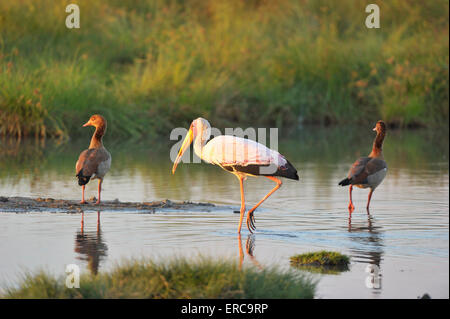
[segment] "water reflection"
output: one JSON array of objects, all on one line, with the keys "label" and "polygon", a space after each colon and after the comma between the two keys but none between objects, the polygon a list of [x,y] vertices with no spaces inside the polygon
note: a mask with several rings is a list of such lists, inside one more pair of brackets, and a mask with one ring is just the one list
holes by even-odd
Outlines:
[{"label": "water reflection", "polygon": [[381,227],[375,226],[374,219],[368,209],[367,214],[367,226],[363,225],[352,225],[352,217],[350,213],[348,223],[348,233],[350,234],[349,239],[355,243],[354,248],[350,248],[355,261],[368,264],[365,270],[368,276],[366,279],[366,287],[372,290],[372,294],[377,295],[381,293],[381,265],[383,253],[383,241]]},{"label": "water reflection", "polygon": [[[22,181],[31,186],[31,191],[36,193],[41,192],[41,186],[53,187],[51,181],[67,177],[74,185],[73,167],[81,149],[87,147],[84,139],[64,143],[60,141],[27,139],[22,141],[2,138],[0,142],[0,188],[16,185]],[[291,138],[284,137],[279,144],[279,150],[297,165],[301,175],[305,173],[303,169],[307,163],[314,163],[317,168],[315,172],[316,179],[329,181],[329,177],[335,173],[336,165],[342,163],[343,167],[339,169],[339,176],[346,173],[349,163],[353,162],[354,158],[369,152],[373,135],[369,129],[360,130],[354,127],[334,127],[328,128],[308,127],[293,134]],[[104,141],[115,160],[109,176],[146,177],[153,185],[140,185],[149,188],[160,198],[165,197],[168,188],[175,196],[181,194],[180,184],[184,184],[186,179],[197,178],[199,187],[211,187],[210,181],[205,178],[205,170],[211,172],[217,168],[207,168],[203,166],[199,171],[200,165],[191,165],[188,170],[180,171],[175,178],[167,179],[171,166],[168,154],[173,143],[167,141],[156,143],[154,141],[136,142],[131,143],[126,140],[114,140],[110,138]],[[420,130],[408,131],[390,131],[384,147],[385,158],[390,167],[389,179],[400,179],[398,168],[421,169],[414,174],[418,178],[422,178],[421,174],[429,174],[431,165],[435,172],[436,162],[447,163],[449,150],[447,132],[438,132],[430,130]],[[328,196],[334,192],[334,182],[313,190],[319,197]],[[448,165],[443,165],[441,173],[448,173]],[[184,189],[186,193],[191,189]],[[151,187],[156,184],[160,187]]]},{"label": "water reflection", "polygon": [[[253,264],[260,269],[262,269],[262,267],[260,263],[256,260],[253,254],[254,253],[255,243],[255,235],[253,234],[249,234],[246,241],[246,252],[250,259]],[[239,258],[239,269],[242,269],[242,265],[244,260],[244,255],[242,245],[241,234],[238,234],[238,238]]]},{"label": "water reflection", "polygon": [[379,267],[382,260],[383,250],[383,244],[381,227],[375,226],[373,215],[367,214],[367,225],[358,225],[352,224],[352,219],[350,215],[348,225],[348,232],[352,235],[348,238],[356,244],[354,246],[359,248],[352,248],[353,255],[361,262],[370,263],[375,265]]},{"label": "water reflection", "polygon": [[108,248],[102,237],[101,227],[100,222],[100,210],[97,213],[97,224],[96,231],[84,231],[84,212],[82,213],[81,222],[81,228],[77,233],[75,238],[75,242],[74,251],[78,254],[77,259],[87,263],[88,268],[92,275],[97,275],[101,260],[102,261],[107,255]]},{"label": "water reflection", "polygon": [[[170,174],[172,164],[168,155],[173,141],[163,140],[159,144],[152,141],[121,141],[108,138],[104,141],[114,158],[113,166],[105,179],[105,200],[138,201],[169,199],[176,201],[210,202],[228,207],[207,213],[196,211],[149,214],[120,213],[103,215],[102,226],[108,225],[108,244],[115,244],[108,249],[99,225],[85,223],[76,234],[74,247],[73,228],[79,229],[79,216],[46,212],[23,214],[0,213],[0,277],[13,275],[20,263],[39,268],[42,255],[50,260],[49,264],[59,270],[60,255],[71,261],[75,255],[94,273],[125,257],[144,256],[181,250],[187,253],[205,248],[213,250],[215,257],[239,252],[239,263],[251,261],[248,266],[280,263],[287,268],[293,251],[336,250],[351,255],[353,264],[349,272],[338,276],[323,276],[323,296],[334,297],[376,296],[376,289],[368,290],[362,281],[373,273],[364,272],[366,266],[382,268],[384,281],[382,297],[414,297],[427,291],[433,296],[448,297],[448,132],[414,131],[391,131],[386,141],[384,151],[390,170],[374,199],[373,216],[362,213],[368,196],[363,190],[353,194],[357,213],[347,221],[348,192],[337,184],[355,158],[369,153],[373,134],[366,128],[306,128],[288,139],[280,140],[279,149],[300,170],[300,182],[286,180],[283,189],[262,206],[257,216],[261,227],[257,233],[259,246],[256,252],[255,235],[243,234],[245,243],[236,240],[235,218],[229,211],[240,206],[239,190],[234,177],[211,165],[191,164],[182,166],[175,176]],[[85,139],[59,144],[51,140],[45,142],[30,140],[18,143],[0,139],[0,196],[47,197],[78,200],[80,190],[74,175],[74,165],[80,150],[86,147]],[[269,189],[271,183],[258,179],[249,179],[246,200],[256,203]],[[418,293],[400,286],[412,277],[411,288],[421,288]],[[96,195],[96,185],[87,186],[87,196]],[[211,222],[221,226],[216,230],[211,228]],[[53,244],[54,250],[43,249]],[[223,240],[228,235],[231,241]]]}]

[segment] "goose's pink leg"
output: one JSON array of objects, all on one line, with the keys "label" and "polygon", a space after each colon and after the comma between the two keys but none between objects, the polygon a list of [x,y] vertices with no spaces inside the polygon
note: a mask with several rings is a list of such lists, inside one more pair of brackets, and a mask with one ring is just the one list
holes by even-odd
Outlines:
[{"label": "goose's pink leg", "polygon": [[249,211],[247,215],[247,226],[250,232],[251,232],[256,229],[255,225],[254,216],[254,210],[259,206],[270,196],[278,189],[282,186],[282,181],[275,177],[269,176],[264,176],[266,177],[277,183],[277,185],[265,196],[251,209]]},{"label": "goose's pink leg", "polygon": [[349,200],[350,200],[348,208],[349,210],[350,215],[354,210],[355,208],[352,201],[352,193],[353,185],[350,185],[349,190]]},{"label": "goose's pink leg", "polygon": [[95,204],[97,205],[100,204],[101,200],[101,191],[102,179],[99,178],[98,183],[98,199]]},{"label": "goose's pink leg", "polygon": [[86,203],[84,193],[85,195],[85,185],[82,185],[82,199],[80,203],[80,204],[84,204]]},{"label": "goose's pink leg", "polygon": [[371,199],[373,192],[373,190],[372,187],[368,195],[368,200],[366,208],[369,213],[369,208]]}]

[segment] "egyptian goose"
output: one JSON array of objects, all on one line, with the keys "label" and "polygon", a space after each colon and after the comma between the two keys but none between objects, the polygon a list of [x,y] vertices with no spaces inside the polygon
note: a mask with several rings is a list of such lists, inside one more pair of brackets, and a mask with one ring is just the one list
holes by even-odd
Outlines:
[{"label": "egyptian goose", "polygon": [[380,120],[376,124],[375,128],[373,130],[377,132],[373,145],[372,151],[368,157],[362,157],[355,161],[350,169],[347,177],[338,183],[342,186],[350,185],[349,190],[349,204],[348,208],[350,213],[351,214],[355,208],[352,201],[352,189],[354,185],[360,188],[370,188],[370,191],[368,195],[368,200],[366,208],[368,212],[371,198],[376,187],[382,182],[386,175],[387,171],[387,164],[384,160],[382,148],[383,143],[386,133],[386,126],[384,122]]},{"label": "egyptian goose", "polygon": [[110,168],[111,162],[111,156],[110,154],[103,145],[102,138],[106,131],[107,127],[107,120],[102,116],[97,114],[90,117],[89,121],[83,125],[83,127],[90,126],[94,126],[96,129],[93,135],[88,149],[83,151],[80,155],[76,164],[76,175],[78,178],[78,183],[82,188],[82,197],[81,204],[85,204],[86,202],[84,198],[85,186],[94,174],[93,179],[98,178],[98,199],[96,204],[100,204],[101,198],[101,187],[104,177]]}]

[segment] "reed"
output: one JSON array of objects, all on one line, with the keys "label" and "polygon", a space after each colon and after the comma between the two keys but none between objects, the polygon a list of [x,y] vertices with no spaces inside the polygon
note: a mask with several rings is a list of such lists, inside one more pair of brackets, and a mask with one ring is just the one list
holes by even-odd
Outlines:
[{"label": "reed", "polygon": [[80,0],[81,29],[70,30],[65,27],[65,0],[22,1],[0,2],[0,134],[20,136],[75,136],[81,133],[80,127],[93,112],[103,113],[110,121],[109,133],[116,136],[166,135],[174,127],[187,125],[194,117],[203,116],[221,125],[296,127],[300,122],[325,124],[342,123],[368,124],[382,118],[389,123],[399,127],[414,126],[439,127],[448,124],[449,61],[448,56],[449,5],[447,0],[424,2],[398,0],[378,2],[381,10],[381,29],[367,29],[364,24],[366,2],[361,0],[327,1],[323,0],[239,1],[192,0],[184,2],[170,0],[126,1],[113,0],[98,2]]}]

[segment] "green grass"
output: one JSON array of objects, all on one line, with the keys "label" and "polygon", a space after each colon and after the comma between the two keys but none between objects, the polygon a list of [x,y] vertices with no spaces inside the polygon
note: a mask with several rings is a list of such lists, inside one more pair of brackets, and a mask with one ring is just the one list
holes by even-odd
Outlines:
[{"label": "green grass", "polygon": [[291,266],[299,269],[308,271],[326,274],[337,274],[341,272],[349,270],[350,257],[349,257],[338,252],[326,251],[319,251],[317,252],[311,252],[297,255],[290,257]]},{"label": "green grass", "polygon": [[314,298],[315,283],[307,277],[288,271],[281,271],[274,268],[262,270],[244,267],[241,271],[237,263],[225,260],[215,260],[202,257],[194,260],[188,260],[184,258],[178,258],[163,262],[156,262],[149,260],[129,261],[117,266],[109,272],[98,273],[98,275],[84,274],[80,277],[80,289],[70,289],[65,287],[65,276],[55,277],[43,271],[33,274],[26,274],[18,288],[7,288],[3,298],[156,298],[160,299],[171,298]]},{"label": "green grass", "polygon": [[92,113],[103,113],[109,121],[109,135],[131,137],[166,135],[173,127],[186,126],[196,116],[207,117],[215,127],[234,125],[294,127],[301,121],[308,123],[357,123],[367,125],[381,118],[394,125],[439,127],[448,124],[449,56],[448,52],[449,4],[447,0],[427,2],[395,0],[378,2],[381,13],[381,29],[368,29],[364,25],[366,0],[327,1],[323,0],[239,1],[192,0],[184,2],[171,0],[121,1],[115,0],[97,1],[79,0],[81,29],[70,30],[65,27],[65,0],[23,1],[1,1],[0,9],[0,134],[18,136],[75,136],[81,134],[81,126]]},{"label": "green grass", "polygon": [[327,251],[323,251],[313,252],[306,253],[293,256],[290,259],[292,264],[307,265],[331,266],[348,265],[350,261],[349,257],[338,252]]}]

